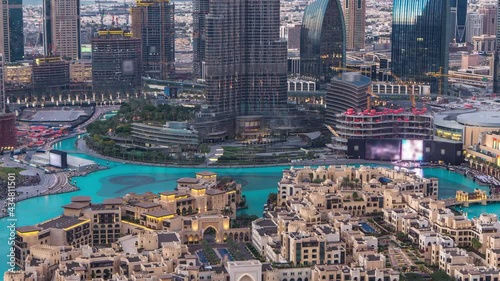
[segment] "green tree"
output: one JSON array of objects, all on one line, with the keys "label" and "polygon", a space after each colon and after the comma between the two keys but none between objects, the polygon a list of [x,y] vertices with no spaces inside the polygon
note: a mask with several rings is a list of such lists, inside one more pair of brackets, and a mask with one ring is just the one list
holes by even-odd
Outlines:
[{"label": "green tree", "polygon": [[350,182],[350,178],[348,177],[344,177],[342,178],[341,187],[346,187],[348,186]]},{"label": "green tree", "polygon": [[267,204],[271,204],[276,205],[277,203],[277,193],[272,192],[268,195]]},{"label": "green tree", "polygon": [[431,276],[431,281],[454,281],[454,278],[450,276],[445,272],[441,270],[436,270]]},{"label": "green tree", "polygon": [[477,250],[481,248],[482,246],[481,242],[476,238],[472,238],[471,241],[471,245],[473,249]]}]

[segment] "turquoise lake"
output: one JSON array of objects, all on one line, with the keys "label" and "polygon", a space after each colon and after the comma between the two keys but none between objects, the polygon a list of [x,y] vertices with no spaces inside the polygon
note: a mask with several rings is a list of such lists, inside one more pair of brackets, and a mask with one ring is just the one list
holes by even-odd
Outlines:
[{"label": "turquoise lake", "polygon": [[[61,214],[62,210],[61,206],[69,203],[72,196],[91,196],[93,202],[98,203],[108,198],[119,197],[131,192],[142,193],[149,191],[156,193],[175,189],[177,178],[186,177],[194,177],[196,171],[208,170],[205,168],[175,168],[125,164],[120,162],[108,161],[84,154],[73,153],[76,149],[75,145],[76,137],[57,142],[55,148],[67,151],[73,155],[92,160],[110,168],[81,177],[74,178],[80,190],[75,192],[34,198],[17,203],[16,209],[17,227],[36,224],[57,216]],[[261,215],[263,206],[270,192],[276,192],[277,183],[281,178],[282,172],[287,166],[275,166],[273,167],[247,168],[207,168],[221,176],[230,176],[243,185],[243,193],[246,197],[249,208],[238,212],[250,214]],[[476,188],[485,189],[462,175],[439,168],[424,168],[416,171],[425,177],[436,177],[440,179],[439,192],[439,198],[455,197],[455,190],[472,191]],[[8,250],[7,239],[9,234],[7,217],[0,220],[0,265],[0,272],[7,270],[7,256]],[[484,206],[474,205],[466,210],[470,216],[474,213],[474,209],[478,207],[477,212],[499,212],[496,205]]]}]

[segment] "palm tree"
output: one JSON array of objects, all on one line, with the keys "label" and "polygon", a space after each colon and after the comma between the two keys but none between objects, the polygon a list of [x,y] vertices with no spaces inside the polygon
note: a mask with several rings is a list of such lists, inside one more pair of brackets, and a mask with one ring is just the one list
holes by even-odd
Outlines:
[{"label": "palm tree", "polygon": [[233,214],[233,211],[231,207],[229,206],[225,206],[223,210],[222,209],[222,214],[226,216],[229,216]]},{"label": "palm tree", "polygon": [[349,185],[350,181],[349,177],[344,177],[342,178],[341,187],[347,187]]}]

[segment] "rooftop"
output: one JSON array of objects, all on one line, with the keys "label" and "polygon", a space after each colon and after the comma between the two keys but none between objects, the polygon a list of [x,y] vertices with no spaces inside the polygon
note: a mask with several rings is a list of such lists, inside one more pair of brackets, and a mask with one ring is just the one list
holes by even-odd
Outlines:
[{"label": "rooftop", "polygon": [[161,243],[165,243],[176,242],[180,243],[181,242],[179,238],[176,234],[177,233],[158,233],[158,239],[159,247],[161,247]]},{"label": "rooftop", "polygon": [[134,206],[147,209],[150,208],[158,207],[161,206],[160,204],[152,202],[145,201],[143,202],[139,202],[135,204],[134,205]]},{"label": "rooftop", "polygon": [[152,211],[143,214],[155,217],[161,217],[171,215],[173,215],[173,213],[168,211],[164,209],[160,209]]},{"label": "rooftop", "polygon": [[67,204],[62,206],[62,208],[67,209],[72,209],[79,210],[87,207],[88,205],[89,207],[89,203],[79,202],[73,202],[69,204]]},{"label": "rooftop", "polygon": [[69,227],[73,226],[82,222],[84,222],[84,220],[78,219],[80,218],[65,216],[61,216],[56,218],[42,223],[38,225],[40,227],[44,229],[53,228],[63,229]]},{"label": "rooftop", "polygon": [[43,230],[39,227],[35,226],[22,226],[24,227],[19,227],[16,229],[18,232],[25,233],[34,231],[38,231]]},{"label": "rooftop", "polygon": [[185,178],[181,178],[177,180],[177,183],[186,183],[195,184],[199,182],[199,179],[187,177],[183,177]]},{"label": "rooftop", "polygon": [[478,111],[473,113],[461,114],[457,118],[458,123],[471,126],[492,127],[500,127],[500,111]]},{"label": "rooftop", "polygon": [[110,198],[112,199],[107,199],[103,201],[103,204],[106,205],[116,205],[123,204],[123,200],[120,198]]}]

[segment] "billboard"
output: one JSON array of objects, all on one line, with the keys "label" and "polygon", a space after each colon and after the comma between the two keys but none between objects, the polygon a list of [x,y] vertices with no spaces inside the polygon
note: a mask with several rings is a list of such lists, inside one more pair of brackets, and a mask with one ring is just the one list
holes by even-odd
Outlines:
[{"label": "billboard", "polygon": [[407,161],[423,161],[423,155],[424,149],[423,140],[411,140],[403,139],[402,142],[401,159]]},{"label": "billboard", "polygon": [[392,161],[396,160],[400,160],[401,142],[400,140],[386,139],[370,139],[366,141],[366,150],[365,159],[370,160]]},{"label": "billboard", "polygon": [[49,165],[53,166],[54,167],[63,168],[63,169],[67,168],[67,153],[62,151],[56,150],[51,150],[49,153]]},{"label": "billboard", "polygon": [[125,60],[123,61],[122,62],[122,71],[123,75],[133,75],[134,73],[134,69],[135,69],[134,65],[134,61],[132,60]]},{"label": "billboard", "polygon": [[174,87],[166,86],[168,87],[164,87],[164,94],[166,98],[177,98],[177,96],[178,88]]}]

